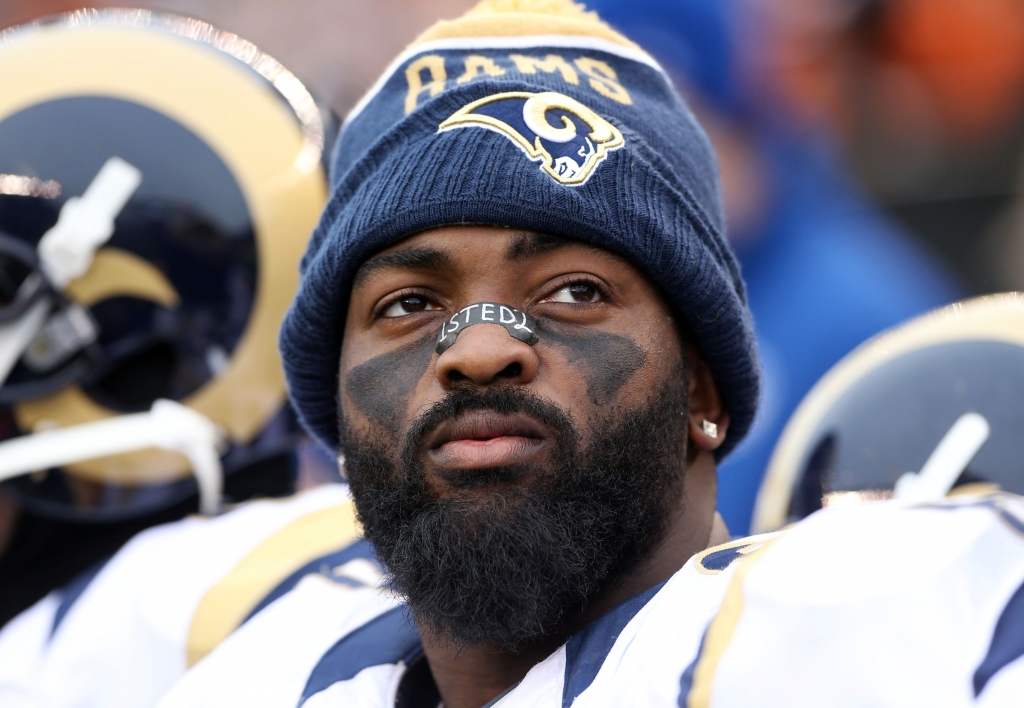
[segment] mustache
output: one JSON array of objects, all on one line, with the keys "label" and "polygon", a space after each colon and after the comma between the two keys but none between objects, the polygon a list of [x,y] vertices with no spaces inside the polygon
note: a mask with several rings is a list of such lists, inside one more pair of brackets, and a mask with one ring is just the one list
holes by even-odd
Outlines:
[{"label": "mustache", "polygon": [[[413,464],[426,448],[426,440],[440,425],[468,412],[484,410],[491,410],[504,415],[516,413],[527,415],[551,430],[558,443],[572,445],[578,442],[579,436],[574,419],[552,402],[521,387],[507,386],[493,389],[456,388],[417,418],[406,435],[402,455],[402,463]],[[511,474],[507,472],[499,476]]]}]

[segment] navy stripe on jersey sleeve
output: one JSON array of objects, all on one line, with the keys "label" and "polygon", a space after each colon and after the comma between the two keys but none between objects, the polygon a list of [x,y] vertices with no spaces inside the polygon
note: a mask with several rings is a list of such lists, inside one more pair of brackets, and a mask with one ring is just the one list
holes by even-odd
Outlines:
[{"label": "navy stripe on jersey sleeve", "polygon": [[678,700],[678,708],[687,708],[688,699],[693,686],[693,682],[696,668],[703,654],[704,647],[707,636],[707,629],[703,635],[697,652],[693,660],[680,676],[680,692]]},{"label": "navy stripe on jersey sleeve", "polygon": [[302,706],[310,697],[339,682],[350,680],[364,669],[384,664],[394,664],[400,661],[409,661],[422,651],[422,645],[418,633],[408,617],[405,606],[400,606],[378,616],[342,638],[323,655],[309,676],[298,705]]},{"label": "navy stripe on jersey sleeve", "polygon": [[573,636],[566,644],[566,663],[562,707],[568,708],[582,692],[591,685],[612,647],[623,629],[663,586],[663,582],[623,602]]},{"label": "navy stripe on jersey sleeve", "polygon": [[111,555],[101,560],[82,573],[60,590],[61,599],[54,616],[50,634],[51,639],[69,611],[113,556]]},{"label": "navy stripe on jersey sleeve", "polygon": [[996,625],[987,655],[975,672],[973,679],[974,696],[977,698],[994,675],[1003,668],[1024,655],[1024,585],[1021,585],[1007,603]]},{"label": "navy stripe on jersey sleeve", "polygon": [[[282,581],[256,605],[243,622],[244,624],[270,604],[293,589],[307,575],[320,574],[334,582],[346,583],[346,579],[333,576],[329,570],[356,559],[366,559],[379,566],[374,550],[369,541],[361,540],[341,549],[327,554],[311,561],[295,571]],[[325,574],[324,569],[329,569]]]}]

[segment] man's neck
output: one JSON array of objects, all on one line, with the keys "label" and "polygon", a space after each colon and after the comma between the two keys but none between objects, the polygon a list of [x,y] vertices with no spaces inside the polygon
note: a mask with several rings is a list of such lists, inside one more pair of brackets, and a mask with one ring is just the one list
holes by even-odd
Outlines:
[{"label": "man's neck", "polygon": [[552,654],[574,634],[624,601],[666,580],[676,573],[690,557],[708,546],[714,519],[716,494],[715,463],[709,453],[701,453],[688,470],[682,500],[671,518],[665,535],[644,561],[589,602],[585,610],[568,622],[562,631],[521,647],[513,652],[482,644],[456,647],[421,629],[424,651],[446,708],[480,708],[523,679],[532,667]]}]

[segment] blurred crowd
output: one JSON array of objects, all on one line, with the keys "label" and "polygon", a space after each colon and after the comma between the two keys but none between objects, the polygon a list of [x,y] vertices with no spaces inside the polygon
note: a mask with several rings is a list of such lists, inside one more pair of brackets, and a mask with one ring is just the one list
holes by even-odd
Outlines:
[{"label": "blurred crowd", "polygon": [[[758,329],[765,372],[764,405],[753,432],[720,468],[719,506],[734,535],[747,532],[757,488],[781,429],[805,393],[835,362],[871,335],[920,313],[968,295],[1024,288],[1024,205],[1019,198],[1024,177],[1024,7],[1016,0],[593,0],[587,4],[654,54],[678,83],[718,149],[730,234],[741,260]],[[457,15],[475,3],[469,0],[141,0],[135,4],[196,17],[244,37],[282,61],[343,116],[393,56],[434,20]],[[0,6],[0,27],[82,6],[75,0],[5,0]]]}]

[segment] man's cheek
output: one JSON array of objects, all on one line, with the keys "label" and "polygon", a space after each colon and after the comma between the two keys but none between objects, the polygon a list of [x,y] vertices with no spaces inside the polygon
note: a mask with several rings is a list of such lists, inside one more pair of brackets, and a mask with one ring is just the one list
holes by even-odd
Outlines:
[{"label": "man's cheek", "polygon": [[398,433],[401,422],[404,418],[409,398],[425,374],[434,355],[435,335],[430,333],[418,341],[375,357],[353,368],[345,378],[344,393],[358,411],[376,425],[394,434]]},{"label": "man's cheek", "polygon": [[565,358],[568,364],[579,371],[586,382],[588,399],[595,405],[606,405],[614,401],[622,387],[641,369],[647,364],[647,352],[631,339],[623,336],[563,324],[555,325],[542,321],[538,323],[541,342],[553,344]]}]

